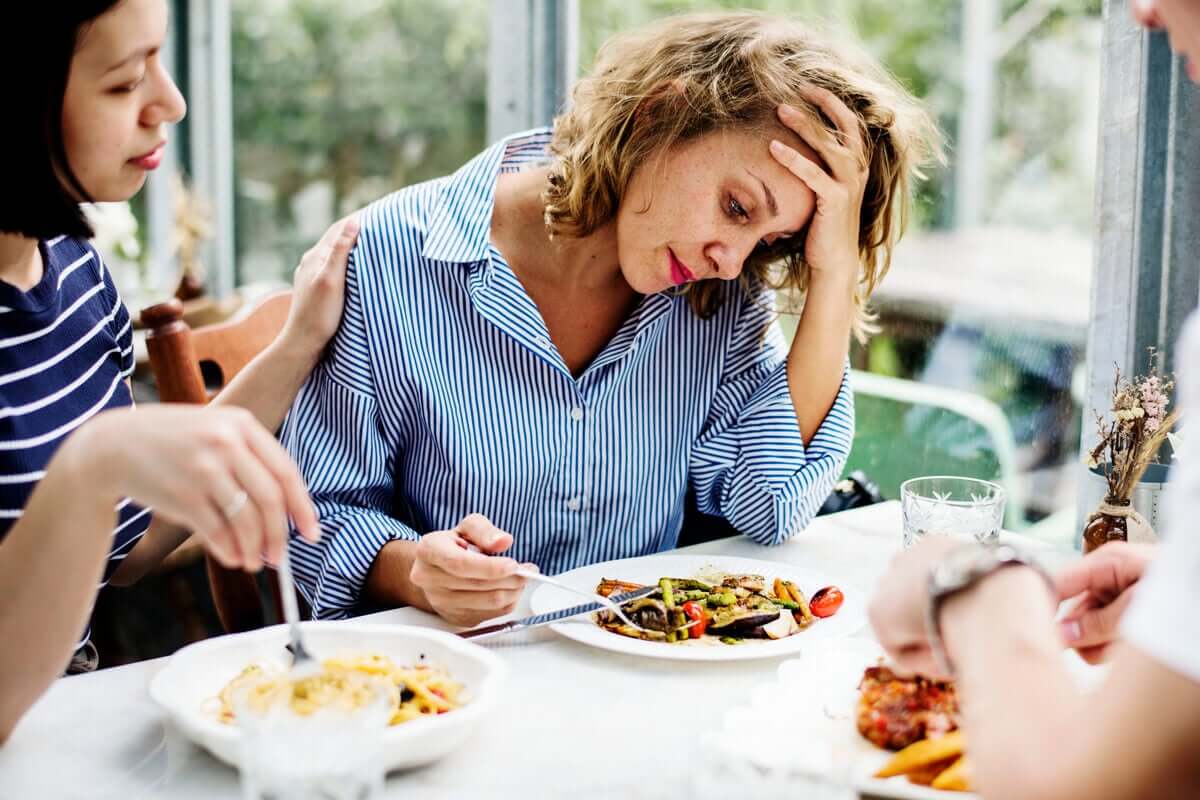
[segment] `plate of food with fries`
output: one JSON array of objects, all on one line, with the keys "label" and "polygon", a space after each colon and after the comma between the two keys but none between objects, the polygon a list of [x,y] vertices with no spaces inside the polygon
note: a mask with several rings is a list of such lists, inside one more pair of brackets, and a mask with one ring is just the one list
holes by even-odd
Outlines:
[{"label": "plate of food with fries", "polygon": [[[865,636],[854,636],[840,639],[809,640],[796,656],[779,664],[775,679],[755,688],[748,700],[728,710],[714,731],[713,742],[722,754],[748,764],[765,773],[819,773],[845,782],[863,796],[901,800],[974,800],[969,744],[960,728],[959,698],[953,683],[923,676],[902,674],[889,664],[879,643]],[[1104,669],[1090,667],[1069,650],[1063,655],[1081,687],[1096,683]],[[795,746],[797,739],[805,742],[803,749]]]}]

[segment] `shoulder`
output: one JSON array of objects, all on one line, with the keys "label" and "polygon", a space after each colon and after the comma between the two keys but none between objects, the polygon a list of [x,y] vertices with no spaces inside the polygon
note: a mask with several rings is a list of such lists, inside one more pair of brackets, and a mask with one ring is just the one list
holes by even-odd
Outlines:
[{"label": "shoulder", "polygon": [[429,227],[431,214],[443,191],[448,178],[439,178],[400,189],[368,205],[361,213],[358,243],[355,249],[360,257],[383,262],[420,255]]},{"label": "shoulder", "polygon": [[90,241],[78,237],[62,236],[44,241],[44,247],[47,267],[63,274],[82,269],[84,273],[100,280],[107,274],[102,257]]}]

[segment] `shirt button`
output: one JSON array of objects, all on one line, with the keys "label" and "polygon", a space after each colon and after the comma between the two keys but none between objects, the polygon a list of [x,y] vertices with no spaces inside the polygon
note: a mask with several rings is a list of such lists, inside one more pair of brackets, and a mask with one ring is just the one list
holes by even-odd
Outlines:
[{"label": "shirt button", "polygon": [[578,422],[582,420],[584,416],[584,412],[582,408],[578,407],[575,407],[571,409],[570,415],[573,420]]},{"label": "shirt button", "polygon": [[541,336],[536,337],[536,342],[540,347],[547,348],[550,346],[550,342],[548,338]]},{"label": "shirt button", "polygon": [[569,510],[573,511],[579,511],[581,507],[581,502],[580,498],[576,497],[570,499],[567,504]]}]

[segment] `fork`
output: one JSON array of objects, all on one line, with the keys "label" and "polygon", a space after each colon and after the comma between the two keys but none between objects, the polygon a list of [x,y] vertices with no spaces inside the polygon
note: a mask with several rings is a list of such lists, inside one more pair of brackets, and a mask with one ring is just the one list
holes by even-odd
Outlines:
[{"label": "fork", "polygon": [[285,538],[282,558],[277,566],[279,577],[284,617],[289,627],[290,642],[287,648],[294,654],[291,669],[293,677],[306,677],[319,671],[319,664],[304,645],[301,633],[295,586],[291,570],[288,542]]},{"label": "fork", "polygon": [[[603,595],[577,588],[556,579],[535,571],[524,568],[518,568],[515,574],[523,578],[553,586],[564,591],[585,597],[604,606],[626,624],[638,630],[645,631],[651,630],[636,623],[625,614],[619,605]],[[693,620],[682,626],[675,628],[676,631],[691,627],[699,623],[699,620]]]}]

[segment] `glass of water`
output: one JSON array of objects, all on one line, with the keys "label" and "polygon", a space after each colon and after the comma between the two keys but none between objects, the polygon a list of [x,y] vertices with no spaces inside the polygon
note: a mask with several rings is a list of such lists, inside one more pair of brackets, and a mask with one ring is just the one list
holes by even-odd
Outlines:
[{"label": "glass of water", "polygon": [[948,476],[931,476],[908,479],[901,486],[904,546],[909,547],[924,537],[932,535],[946,535],[966,539],[973,539],[981,543],[995,543],[998,539],[1004,516],[1005,493],[1002,487],[992,482],[971,478]]}]

